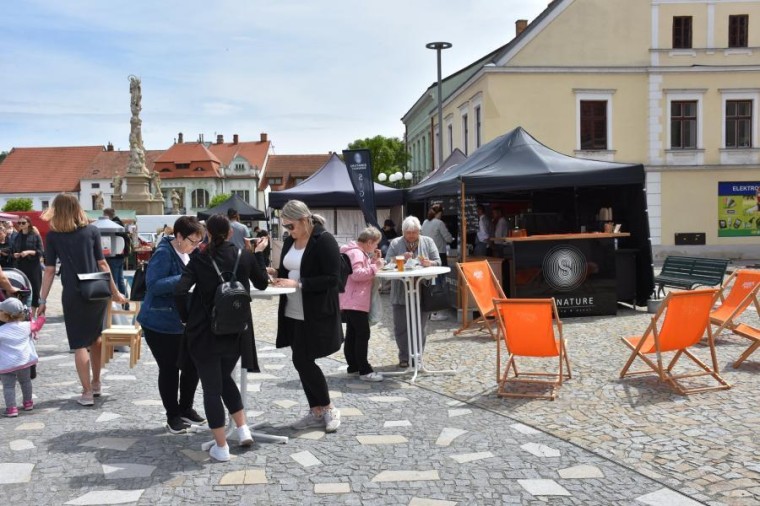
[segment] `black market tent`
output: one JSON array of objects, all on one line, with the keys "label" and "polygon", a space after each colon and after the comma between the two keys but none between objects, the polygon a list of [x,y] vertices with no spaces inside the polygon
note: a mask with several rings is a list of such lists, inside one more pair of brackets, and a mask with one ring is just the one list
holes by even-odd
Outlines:
[{"label": "black market tent", "polygon": [[197,212],[198,219],[205,220],[216,214],[221,214],[227,217],[227,211],[232,208],[238,211],[241,220],[245,221],[266,220],[266,214],[262,211],[250,205],[237,194],[233,194],[233,196],[213,208]]},{"label": "black market tent", "polygon": [[431,172],[418,183],[419,184],[438,180],[452,168],[464,162],[468,158],[459,148],[455,148],[453,151],[438,168]]},{"label": "black market tent", "polygon": [[[269,193],[269,207],[279,209],[289,200],[300,200],[304,202],[311,208],[327,207],[332,208],[358,207],[354,189],[350,180],[347,167],[337,154],[333,153],[327,162],[316,172],[303,182],[292,188]],[[403,200],[403,191],[374,183],[376,207],[390,207],[402,204]]]},{"label": "black market tent", "polygon": [[574,231],[581,224],[593,222],[595,213],[602,207],[612,207],[615,221],[623,224],[623,231],[630,232],[631,236],[619,240],[620,248],[637,249],[637,285],[638,303],[643,304],[654,288],[645,185],[645,172],[642,164],[627,164],[576,158],[559,153],[540,143],[520,126],[484,145],[469,156],[467,160],[451,168],[435,179],[431,178],[407,190],[406,201],[425,201],[434,197],[454,196],[477,197],[484,202],[518,196],[532,200],[532,213],[551,212],[561,214]]}]

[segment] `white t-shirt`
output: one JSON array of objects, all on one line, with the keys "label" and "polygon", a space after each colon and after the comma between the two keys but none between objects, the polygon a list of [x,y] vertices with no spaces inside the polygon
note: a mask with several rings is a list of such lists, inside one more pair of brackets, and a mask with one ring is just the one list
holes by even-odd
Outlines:
[{"label": "white t-shirt", "polygon": [[[283,260],[283,266],[289,271],[288,278],[296,281],[300,280],[300,268],[303,255],[304,249],[297,249],[294,244],[288,251]],[[304,320],[303,303],[301,288],[297,288],[294,293],[287,294],[287,302],[285,310],[285,316],[293,319]]]}]

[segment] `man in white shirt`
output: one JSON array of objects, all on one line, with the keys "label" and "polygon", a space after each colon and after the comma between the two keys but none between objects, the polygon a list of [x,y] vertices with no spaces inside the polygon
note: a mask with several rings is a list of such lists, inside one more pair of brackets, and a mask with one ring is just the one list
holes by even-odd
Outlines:
[{"label": "man in white shirt", "polygon": [[500,257],[504,257],[504,239],[508,234],[508,223],[506,219],[503,215],[502,209],[498,208],[492,208],[492,215],[494,227],[494,231],[492,240],[493,256]]},{"label": "man in white shirt", "polygon": [[485,213],[485,209],[483,205],[477,205],[476,210],[478,217],[478,230],[474,247],[474,256],[479,257],[484,257],[488,255],[488,246],[489,240],[492,236],[491,224],[490,221]]}]

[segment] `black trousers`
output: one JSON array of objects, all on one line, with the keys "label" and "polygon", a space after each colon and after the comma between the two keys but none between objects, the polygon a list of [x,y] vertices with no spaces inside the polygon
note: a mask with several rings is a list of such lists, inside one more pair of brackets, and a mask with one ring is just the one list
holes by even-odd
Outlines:
[{"label": "black trousers", "polygon": [[330,403],[329,391],[326,379],[322,371],[308,351],[307,340],[308,338],[307,331],[304,321],[292,319],[286,317],[287,323],[291,333],[291,339],[292,361],[301,381],[309,406],[312,408],[320,406],[328,406]]},{"label": "black trousers", "polygon": [[373,368],[368,361],[368,345],[370,337],[370,327],[367,312],[350,310],[345,310],[344,313],[346,321],[346,330],[344,346],[344,352],[348,366],[348,372],[351,373],[358,371],[361,376],[373,372]]},{"label": "black trousers", "polygon": [[214,355],[204,356],[202,361],[194,359],[203,389],[204,408],[209,428],[212,429],[224,427],[226,419],[224,407],[226,406],[228,413],[235,413],[243,409],[241,394],[231,375],[240,357],[239,354],[229,355]]},{"label": "black trousers", "polygon": [[160,396],[168,418],[180,415],[185,410],[193,407],[193,402],[199,379],[195,365],[190,361],[180,370],[177,364],[182,334],[164,334],[143,328],[146,341],[157,363],[159,369],[158,376],[158,387]]}]

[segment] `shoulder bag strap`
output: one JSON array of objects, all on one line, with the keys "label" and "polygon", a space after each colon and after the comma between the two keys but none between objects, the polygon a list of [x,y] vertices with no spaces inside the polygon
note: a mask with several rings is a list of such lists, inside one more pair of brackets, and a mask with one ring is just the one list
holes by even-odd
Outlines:
[{"label": "shoulder bag strap", "polygon": [[224,283],[225,281],[219,268],[217,264],[211,255],[209,255],[209,257],[216,272],[221,282]]},{"label": "shoulder bag strap", "polygon": [[242,252],[242,250],[238,248],[237,253],[236,261],[235,262],[232,273],[232,280],[236,280],[236,274],[241,256]]}]

